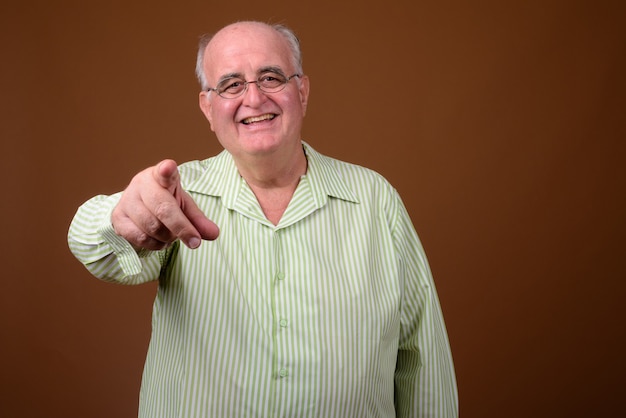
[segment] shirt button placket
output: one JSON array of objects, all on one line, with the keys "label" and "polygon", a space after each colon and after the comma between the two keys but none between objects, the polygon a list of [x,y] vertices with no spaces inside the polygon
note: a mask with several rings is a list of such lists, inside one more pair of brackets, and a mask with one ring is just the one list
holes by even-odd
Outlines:
[{"label": "shirt button placket", "polygon": [[[278,325],[280,328],[282,333],[285,331],[289,324],[289,320],[283,317],[282,316],[278,321]],[[283,367],[279,369],[278,374],[281,379],[288,377],[289,373],[288,369]],[[276,276],[279,282],[284,280],[285,279],[285,275],[283,272],[279,272]]]},{"label": "shirt button placket", "polygon": [[[278,327],[278,331],[275,335],[277,348],[282,345],[278,342],[285,338],[284,332],[289,324],[289,320],[282,316],[284,306],[284,301],[281,296],[282,292],[281,289],[284,284],[286,277],[284,266],[285,259],[282,251],[281,238],[279,231],[274,235],[275,243],[276,259],[274,280],[274,313],[273,311],[275,323]],[[283,353],[279,352],[277,358],[276,371],[278,379],[286,379],[289,375],[289,369],[285,366]]]}]

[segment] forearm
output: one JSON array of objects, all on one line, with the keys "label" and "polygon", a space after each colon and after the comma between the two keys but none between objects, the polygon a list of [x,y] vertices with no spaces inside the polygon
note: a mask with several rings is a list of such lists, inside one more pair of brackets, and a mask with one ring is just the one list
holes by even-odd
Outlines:
[{"label": "forearm", "polygon": [[120,194],[109,196],[97,196],[87,201],[79,208],[70,225],[68,236],[68,243],[71,251],[78,260],[95,276],[105,281],[127,284],[138,284],[158,279],[161,266],[162,253],[156,252],[137,252],[126,240],[115,233],[110,221],[110,215],[113,208],[118,202]]},{"label": "forearm", "polygon": [[398,353],[395,377],[396,387],[396,403],[397,417],[444,418],[457,418],[459,413],[458,408],[458,397],[454,367],[450,348],[442,316],[438,304],[434,300],[424,306],[422,313],[419,328],[413,337],[404,342]]}]

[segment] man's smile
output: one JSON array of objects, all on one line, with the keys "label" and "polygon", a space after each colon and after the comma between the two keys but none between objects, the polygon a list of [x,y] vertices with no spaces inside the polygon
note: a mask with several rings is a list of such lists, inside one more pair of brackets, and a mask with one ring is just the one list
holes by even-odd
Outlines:
[{"label": "man's smile", "polygon": [[267,113],[269,114],[258,115],[260,116],[249,117],[242,120],[241,123],[247,125],[267,120],[272,120],[278,115]]}]

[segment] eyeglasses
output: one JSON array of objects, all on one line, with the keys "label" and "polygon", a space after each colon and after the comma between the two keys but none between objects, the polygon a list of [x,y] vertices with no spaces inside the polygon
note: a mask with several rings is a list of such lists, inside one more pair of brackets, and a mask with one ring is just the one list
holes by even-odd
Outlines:
[{"label": "eyeglasses", "polygon": [[301,77],[301,74],[294,74],[288,77],[282,74],[274,72],[263,73],[257,80],[250,81],[246,81],[238,77],[233,77],[227,78],[218,83],[215,88],[207,88],[207,91],[215,91],[221,98],[231,99],[236,98],[245,93],[250,83],[256,84],[259,90],[265,93],[275,93],[283,90],[288,82],[295,77]]}]

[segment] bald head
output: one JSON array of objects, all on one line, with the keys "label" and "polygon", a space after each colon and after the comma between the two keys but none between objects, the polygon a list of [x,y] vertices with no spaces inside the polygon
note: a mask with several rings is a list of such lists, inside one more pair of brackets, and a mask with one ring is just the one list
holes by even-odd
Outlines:
[{"label": "bald head", "polygon": [[201,37],[199,44],[196,65],[196,74],[201,86],[201,90],[205,90],[209,87],[206,74],[206,66],[210,64],[207,59],[211,52],[212,47],[216,44],[227,44],[229,37],[236,36],[254,35],[256,33],[264,33],[274,35],[278,48],[285,47],[289,52],[292,65],[297,73],[302,73],[302,59],[299,41],[294,32],[290,29],[282,25],[270,25],[262,22],[254,21],[244,21],[231,24],[223,28],[213,35],[205,35]]}]

